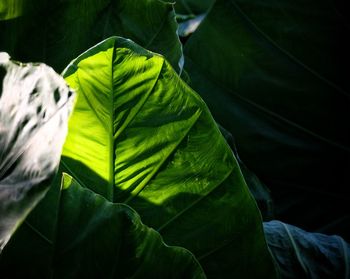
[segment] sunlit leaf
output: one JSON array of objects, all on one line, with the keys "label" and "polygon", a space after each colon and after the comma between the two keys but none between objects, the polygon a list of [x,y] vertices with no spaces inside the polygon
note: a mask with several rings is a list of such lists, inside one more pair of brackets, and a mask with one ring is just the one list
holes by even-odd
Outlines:
[{"label": "sunlit leaf", "polygon": [[136,209],[146,224],[158,230],[169,244],[182,246],[193,252],[199,259],[209,277],[231,278],[235,276],[270,278],[274,277],[273,268],[263,237],[260,215],[244,181],[236,160],[203,102],[176,74],[164,58],[147,51],[130,41],[120,38],[110,38],[81,55],[69,65],[64,74],[66,80],[78,93],[77,105],[69,125],[69,134],[63,150],[63,165],[73,177],[79,180],[81,184],[115,202],[124,202]]},{"label": "sunlit leaf", "polygon": [[[198,258],[209,278],[274,278],[274,267],[264,239],[260,214],[243,178],[234,156],[202,100],[182,81],[163,57],[145,50],[129,40],[113,37],[101,43],[84,53],[71,63],[64,73],[65,79],[76,91],[78,96],[75,109],[70,120],[67,140],[64,147],[61,167],[82,185],[105,197],[109,201],[126,203],[137,210],[145,224],[159,231],[167,244],[186,247]],[[40,235],[52,242],[55,238],[55,220],[57,215],[56,191],[52,191],[29,218],[27,227],[17,234],[17,242],[22,243],[30,236],[33,244],[42,241]],[[16,240],[7,250],[9,254],[16,255],[16,261],[25,264],[26,255],[33,255],[32,249],[21,247],[21,258],[16,251]],[[42,263],[48,260],[38,253],[36,262]],[[41,246],[42,251],[49,246]]]},{"label": "sunlit leaf", "polygon": [[68,114],[72,107],[72,93],[62,78],[46,65],[42,64],[23,64],[11,61],[6,53],[0,53],[0,252],[15,230],[47,191],[52,177],[57,169],[64,141],[67,131]]}]

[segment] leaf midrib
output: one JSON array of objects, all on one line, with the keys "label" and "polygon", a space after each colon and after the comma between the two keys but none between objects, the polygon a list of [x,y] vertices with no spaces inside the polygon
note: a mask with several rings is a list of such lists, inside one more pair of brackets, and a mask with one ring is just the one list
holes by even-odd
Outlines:
[{"label": "leaf midrib", "polygon": [[112,59],[110,60],[111,66],[110,64],[111,76],[110,84],[111,92],[110,97],[111,99],[109,105],[110,103],[110,119],[109,136],[108,134],[109,142],[108,146],[109,148],[109,182],[108,180],[109,201],[114,202],[114,190],[115,184],[114,177],[114,173],[115,151],[114,130],[114,82],[113,84],[114,79],[114,75],[113,64],[116,57],[116,52],[115,47],[113,48]]},{"label": "leaf midrib", "polygon": [[161,161],[145,179],[132,191],[130,197],[123,202],[127,204],[136,197],[145,189],[148,184],[148,183],[154,176],[162,166],[167,160],[169,157],[177,148],[178,147],[194,125],[195,125],[199,118],[202,112],[200,108],[199,108],[193,116],[191,116],[195,118],[191,124],[183,135],[168,153]]},{"label": "leaf midrib", "polygon": [[115,202],[114,197],[115,188],[117,188],[115,181],[115,166],[116,154],[115,152],[116,142],[118,138],[122,133],[134,119],[142,109],[152,93],[159,80],[160,76],[165,64],[165,60],[162,58],[162,62],[160,66],[159,65],[159,70],[157,74],[151,87],[145,95],[147,95],[140,102],[138,109],[133,113],[133,115],[124,122],[123,125],[120,125],[118,130],[114,132],[114,125],[113,127],[114,119],[114,105],[113,107],[114,99],[114,94],[113,77],[114,73],[113,69],[114,67],[113,63],[117,50],[116,46],[115,48],[113,58],[111,66],[112,76],[112,82],[111,86],[112,90],[112,110],[110,114],[111,116],[111,131],[109,135],[110,147],[110,152],[113,154],[110,154],[110,173],[109,186],[112,190],[112,194],[113,194],[111,202]]}]

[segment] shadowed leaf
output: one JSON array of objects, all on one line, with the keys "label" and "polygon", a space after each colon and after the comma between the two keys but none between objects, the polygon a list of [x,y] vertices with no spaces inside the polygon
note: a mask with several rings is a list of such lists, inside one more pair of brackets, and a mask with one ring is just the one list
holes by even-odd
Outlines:
[{"label": "shadowed leaf", "polygon": [[350,89],[348,80],[349,44],[346,39],[349,35],[349,29],[345,19],[346,9],[339,10],[337,5],[339,1],[304,1],[274,0],[264,1],[218,0],[196,32],[190,37],[185,46],[185,68],[191,79],[190,85],[202,96],[211,110],[217,122],[229,131],[235,139],[238,151],[243,162],[270,188],[275,204],[277,218],[293,223],[311,230],[317,230],[327,227],[328,232],[337,232],[345,237],[349,234],[350,223],[348,187],[349,157],[350,152],[349,139],[350,132],[348,123],[350,108],[349,95]]},{"label": "shadowed leaf", "polygon": [[[163,54],[178,72],[182,69],[182,48],[176,32],[177,28],[175,13],[171,4],[156,0],[64,0],[38,0],[34,6],[29,0],[21,6],[23,15],[11,20],[2,21],[0,16],[0,49],[8,52],[16,59],[23,61],[38,61],[45,62],[59,72],[74,58],[88,48],[108,37],[115,35],[123,36],[131,39],[150,50]],[[12,8],[13,3],[7,1],[0,5],[4,10]]]}]

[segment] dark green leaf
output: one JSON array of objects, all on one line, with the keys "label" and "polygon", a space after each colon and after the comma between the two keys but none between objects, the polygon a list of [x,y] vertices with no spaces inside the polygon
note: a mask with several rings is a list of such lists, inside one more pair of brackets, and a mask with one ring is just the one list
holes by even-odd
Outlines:
[{"label": "dark green leaf", "polygon": [[[78,97],[74,112],[70,120],[68,137],[64,149],[61,167],[86,187],[114,202],[124,202],[136,209],[145,223],[160,232],[167,243],[187,248],[198,257],[209,278],[274,278],[274,268],[264,239],[260,214],[249,192],[233,154],[219,130],[202,100],[180,79],[163,57],[147,51],[129,40],[114,37],[103,42],[81,55],[69,65],[64,74],[67,82],[77,91]],[[40,219],[47,218],[48,213],[54,220],[57,211],[49,196],[28,220],[31,227],[18,238],[24,240],[31,234],[36,241],[40,238],[29,230],[38,231],[48,239],[54,239],[55,229],[48,221],[44,226]],[[17,247],[9,247],[8,251],[15,251]],[[46,260],[40,258],[39,263]]]},{"label": "dark green leaf", "polygon": [[197,15],[206,13],[216,0],[200,0],[202,1],[194,0],[180,0],[174,1],[170,0],[163,0],[166,2],[173,3],[175,2],[175,9],[177,14],[186,15]]},{"label": "dark green leaf", "polygon": [[[30,1],[21,8],[23,16],[10,20],[2,21],[0,16],[0,49],[8,52],[16,59],[26,61],[40,61],[48,64],[58,71],[62,70],[71,60],[91,46],[112,35],[120,35],[134,40],[143,46],[151,50],[164,55],[178,71],[182,66],[182,48],[176,33],[177,27],[174,10],[171,4],[156,0],[64,0],[40,0],[34,5]],[[4,10],[10,9],[13,4],[7,1],[1,6]]]},{"label": "dark green leaf", "polygon": [[349,234],[350,223],[348,186],[349,158],[350,148],[349,143],[350,127],[347,122],[350,118],[348,70],[350,45],[345,39],[349,36],[349,29],[345,19],[332,1],[310,1],[270,0],[266,1],[218,0],[202,24],[185,45],[186,70],[192,80],[191,86],[197,90],[207,103],[217,121],[234,136],[240,156],[250,169],[269,186],[276,203],[278,217],[313,230],[317,229],[338,219],[346,222],[342,231],[344,236]]},{"label": "dark green leaf", "polygon": [[275,219],[274,214],[274,207],[272,197],[270,192],[267,186],[263,184],[259,178],[251,171],[247,168],[243,161],[240,159],[233,136],[226,129],[219,125],[220,130],[222,134],[234,153],[245,180],[249,189],[253,196],[256,201],[264,221]]},{"label": "dark green leaf", "polygon": [[[62,180],[62,187],[60,193],[56,196],[59,200],[59,216],[57,220],[57,225],[56,237],[52,243],[45,243],[51,246],[49,250],[53,253],[45,256],[51,259],[51,266],[47,267],[42,261],[41,268],[35,269],[36,265],[31,258],[27,259],[27,263],[17,270],[18,261],[6,261],[6,252],[4,256],[1,275],[9,278],[118,278],[206,278],[199,264],[190,252],[182,248],[166,246],[158,233],[142,224],[139,215],[127,205],[111,203],[101,196],[81,187],[70,175],[64,174]],[[44,274],[47,268],[50,270],[50,274]],[[41,249],[40,245],[34,249]]]},{"label": "dark green leaf", "polygon": [[29,64],[25,65],[11,61],[6,53],[0,53],[0,252],[14,232],[47,191],[51,180],[58,166],[62,147],[67,131],[68,114],[72,107],[72,95],[63,79],[50,68],[43,64]]}]

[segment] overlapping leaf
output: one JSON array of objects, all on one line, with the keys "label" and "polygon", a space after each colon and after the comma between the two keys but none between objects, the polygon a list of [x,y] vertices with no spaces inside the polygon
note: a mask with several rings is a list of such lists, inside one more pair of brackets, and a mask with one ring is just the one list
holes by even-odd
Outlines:
[{"label": "overlapping leaf", "polygon": [[[230,278],[234,277],[255,278],[274,278],[274,269],[263,235],[260,215],[243,179],[237,162],[202,100],[178,77],[164,58],[147,51],[128,40],[120,38],[111,38],[84,53],[70,64],[64,74],[67,81],[77,92],[78,97],[75,109],[70,120],[68,137],[64,147],[61,168],[70,174],[84,187],[89,188],[112,202],[124,202],[136,209],[145,223],[160,232],[168,244],[185,247],[197,256],[209,278]],[[28,236],[40,242],[44,238],[51,242],[55,237],[56,228],[53,221],[57,216],[57,205],[52,197],[56,195],[53,190],[29,218],[25,229],[17,234],[19,243],[23,243]],[[14,240],[13,246],[8,248],[8,254],[16,252]],[[29,247],[25,252],[22,247],[22,255],[33,253]],[[40,263],[47,261],[42,255],[37,254]],[[42,219],[47,220],[44,227]]]},{"label": "overlapping leaf", "polygon": [[[192,15],[192,16],[201,14],[206,13],[213,4],[216,1],[212,0],[204,0],[200,1],[194,0],[179,0],[175,2],[175,3],[175,7],[176,11],[179,15]],[[174,3],[170,0],[165,0],[165,2],[167,2]]]},{"label": "overlapping leaf", "polygon": [[350,274],[350,259],[348,255],[350,254],[350,245],[340,237],[336,235],[329,236],[324,234],[307,232],[297,227],[277,221],[272,221],[264,223],[264,230],[268,244],[279,268],[281,279],[308,278],[348,278]]},{"label": "overlapping leaf", "polygon": [[186,70],[189,74],[192,81],[191,85],[206,101],[216,120],[233,134],[242,160],[269,186],[276,201],[278,217],[306,227],[312,230],[321,229],[331,232],[342,233],[345,237],[349,234],[348,183],[349,157],[349,86],[346,69],[349,63],[349,45],[345,39],[349,34],[349,30],[341,14],[345,10],[338,10],[336,5],[328,1],[307,2],[301,1],[250,1],[218,0],[203,23],[185,45]]},{"label": "overlapping leaf", "polygon": [[[174,6],[177,16],[177,20],[179,24],[178,31],[179,37],[183,37],[183,41],[197,29],[199,25],[205,17],[215,1],[213,0],[204,0],[200,1],[192,0],[181,0],[175,2]],[[165,0],[165,2],[173,3],[173,1],[169,0]]]},{"label": "overlapping leaf", "polygon": [[160,231],[167,243],[182,246],[192,251],[198,257],[209,277],[231,278],[235,276],[270,278],[274,276],[273,269],[263,236],[260,215],[242,177],[237,162],[202,100],[182,82],[164,59],[145,50],[128,40],[117,38],[110,38],[78,57],[64,72],[65,79],[79,94],[77,105],[69,125],[69,134],[63,150],[63,164],[70,174],[88,187],[115,202],[125,202],[137,210],[146,224]]},{"label": "overlapping leaf", "polygon": [[47,191],[50,181],[58,166],[62,147],[67,131],[68,114],[72,107],[72,94],[63,79],[50,68],[43,64],[32,64],[24,65],[11,61],[6,53],[0,53],[0,252],[16,229]]},{"label": "overlapping leaf", "polygon": [[[39,243],[27,237],[27,243],[17,243],[17,245],[26,245],[35,249],[23,264],[21,260],[21,255],[11,255],[11,251],[6,250],[1,261],[1,278],[101,278],[206,278],[198,262],[190,252],[182,248],[166,246],[158,233],[142,224],[140,218],[136,212],[126,205],[111,203],[101,196],[81,187],[74,179],[67,174],[63,174],[62,181],[62,187],[56,197],[59,204],[59,217],[57,218],[55,239],[51,242],[46,241],[39,246],[32,246]],[[36,263],[35,251],[50,252],[44,255],[49,259],[50,266],[46,266],[47,261]],[[20,262],[20,268],[16,268]],[[19,262],[14,259],[19,258]]]},{"label": "overlapping leaf", "polygon": [[[21,1],[22,5],[15,5],[10,0],[0,4],[5,14],[0,16],[0,50],[9,52],[13,58],[23,61],[39,61],[47,63],[60,73],[70,61],[88,48],[108,37],[114,35],[124,36],[134,40],[141,45],[153,51],[163,54],[178,71],[182,68],[182,48],[176,33],[177,27],[174,10],[171,4],[156,0],[64,0],[39,0],[34,3],[26,1]],[[17,10],[12,12],[21,15],[11,20],[6,20],[6,10]]]}]

